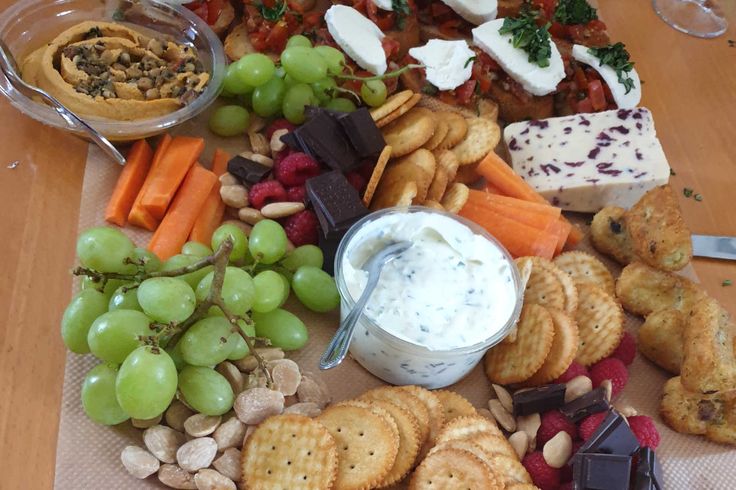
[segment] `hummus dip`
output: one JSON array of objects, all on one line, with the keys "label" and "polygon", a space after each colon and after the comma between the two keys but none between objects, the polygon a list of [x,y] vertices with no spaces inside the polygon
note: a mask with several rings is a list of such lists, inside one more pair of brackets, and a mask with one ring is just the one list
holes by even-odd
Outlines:
[{"label": "hummus dip", "polygon": [[21,73],[25,81],[48,92],[77,114],[125,121],[138,120],[161,116],[173,112],[197,97],[205,89],[210,77],[199,59],[195,48],[148,36],[117,23],[87,21],[69,28],[22,60]]}]

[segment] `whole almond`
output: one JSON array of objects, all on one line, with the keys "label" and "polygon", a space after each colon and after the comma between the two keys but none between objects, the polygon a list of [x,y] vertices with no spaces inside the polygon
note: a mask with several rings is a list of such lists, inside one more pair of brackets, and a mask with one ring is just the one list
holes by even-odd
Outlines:
[{"label": "whole almond", "polygon": [[222,187],[223,186],[240,185],[239,181],[236,177],[231,174],[227,172],[225,172],[219,177],[219,181]]},{"label": "whole almond", "polygon": [[128,472],[135,477],[140,479],[144,479],[158,471],[160,466],[159,460],[149,452],[137,446],[126,446],[121,453],[121,462]]},{"label": "whole almond", "polygon": [[517,431],[509,436],[508,440],[511,445],[518,456],[519,460],[523,459],[525,455],[529,449],[529,437],[527,433],[523,431]]},{"label": "whole almond", "polygon": [[268,204],[262,207],[260,211],[265,218],[272,219],[278,219],[290,216],[305,210],[305,205],[300,202],[277,202]]},{"label": "whole almond", "polygon": [[255,154],[251,151],[243,151],[238,154],[238,156],[248,159],[252,159],[252,158],[254,155]]},{"label": "whole almond", "polygon": [[249,119],[249,124],[247,132],[260,132],[265,128],[266,124],[266,120],[262,117],[258,115],[251,112]]},{"label": "whole almond", "polygon": [[246,432],[243,439],[242,447],[245,448],[246,443],[248,439],[256,429],[256,426],[247,426]]},{"label": "whole almond", "polygon": [[498,399],[491,399],[488,403],[489,409],[496,420],[506,431],[511,432],[516,431],[516,421],[512,415],[506,410]]},{"label": "whole almond", "polygon": [[[267,362],[279,359],[283,359],[285,355],[283,350],[279,348],[269,347],[263,348],[256,348],[256,352],[262,357],[265,362]],[[243,372],[250,372],[256,369],[259,366],[255,357],[256,356],[250,355],[238,360],[234,361],[234,364]]]},{"label": "whole almond", "polygon": [[319,406],[315,403],[311,402],[301,402],[288,406],[284,411],[284,413],[292,413],[302,415],[309,417],[315,417],[321,414],[321,410]]},{"label": "whole almond", "polygon": [[564,431],[560,431],[551,439],[545,444],[542,451],[545,462],[550,466],[554,468],[562,468],[568,461],[572,455],[572,440],[570,435]]},{"label": "whole almond", "polygon": [[160,425],[156,425],[146,429],[143,433],[143,440],[146,447],[154,456],[164,463],[172,463],[176,462],[176,453],[179,447],[186,442],[184,434],[169,427]]},{"label": "whole almond", "polygon": [[233,481],[215,470],[209,469],[203,469],[198,471],[194,477],[194,481],[198,490],[236,490],[236,486]]},{"label": "whole almond", "polygon": [[301,376],[300,369],[297,363],[289,359],[282,359],[269,362],[268,369],[270,370],[273,382],[273,388],[281,392],[286,396],[295,395],[301,382]]},{"label": "whole almond", "polygon": [[570,380],[566,383],[565,395],[564,396],[565,404],[580,397],[591,391],[592,391],[592,382],[590,378],[584,375],[580,375]]},{"label": "whole almond", "polygon": [[217,454],[217,444],[213,438],[209,437],[202,437],[190,440],[180,447],[177,453],[177,461],[180,467],[185,470],[192,473],[200,469],[209,467]]},{"label": "whole almond", "polygon": [[227,477],[236,482],[241,480],[242,471],[241,460],[241,452],[235,448],[229,448],[224,451],[222,455],[213,462],[213,467],[222,474]]},{"label": "whole almond", "polygon": [[518,416],[516,420],[518,430],[526,432],[529,437],[529,445],[532,451],[534,450],[536,443],[536,435],[541,425],[541,418],[539,413],[536,413],[527,415]]},{"label": "whole almond", "polygon": [[494,391],[499,401],[505,410],[510,413],[513,413],[513,401],[512,397],[508,391],[504,387],[497,384],[492,384],[493,391]]},{"label": "whole almond", "polygon": [[228,381],[235,395],[239,394],[245,388],[245,378],[242,372],[232,363],[228,361],[225,361],[217,365],[216,370],[219,373]]},{"label": "whole almond", "polygon": [[489,410],[485,408],[477,408],[476,410],[477,414],[489,419],[495,422],[495,418]]},{"label": "whole almond", "polygon": [[158,478],[162,483],[171,488],[182,490],[196,490],[197,488],[194,479],[194,475],[184,470],[176,464],[163,464],[158,471]]},{"label": "whole almond", "polygon": [[270,416],[282,413],[284,406],[284,396],[281,392],[265,388],[258,387],[249,389],[239,394],[234,403],[234,409],[239,420],[245,424],[252,425],[258,424]]},{"label": "whole almond", "polygon": [[186,433],[194,437],[203,437],[212,434],[217,429],[221,422],[221,416],[210,416],[199,413],[190,417],[184,422],[184,426]]},{"label": "whole almond", "polygon": [[286,129],[280,129],[273,132],[270,142],[270,147],[272,156],[281,151],[285,149],[286,145],[280,138],[290,132]]},{"label": "whole almond", "polygon": [[141,429],[145,429],[151,427],[160,423],[164,415],[162,414],[150,419],[137,419],[131,418],[131,424],[135,427]]},{"label": "whole almond", "polygon": [[245,385],[245,389],[257,388],[264,388],[268,386],[268,380],[265,374],[259,369],[247,374]]},{"label": "whole almond", "polygon": [[230,207],[239,209],[249,206],[248,191],[244,186],[238,184],[236,185],[220,186],[220,196],[224,204]]},{"label": "whole almond", "polygon": [[165,421],[170,427],[180,432],[184,432],[184,421],[192,415],[194,414],[194,411],[178,400],[174,400],[165,413]]},{"label": "whole almond", "polygon": [[266,218],[264,218],[260,211],[254,208],[244,207],[238,210],[238,218],[242,221],[251,225],[254,225]]},{"label": "whole almond", "polygon": [[600,386],[604,388],[605,392],[605,396],[606,400],[610,403],[612,398],[612,382],[610,379],[606,379],[601,382]]},{"label": "whole almond", "polygon": [[303,372],[301,382],[297,390],[297,397],[300,402],[312,402],[316,404],[323,410],[332,400],[328,387],[322,378],[310,372]]},{"label": "whole almond", "polygon": [[269,157],[264,154],[254,154],[251,158],[251,160],[264,166],[269,167],[273,167],[274,162],[272,158]]},{"label": "whole almond", "polygon": [[238,446],[242,441],[246,431],[246,426],[236,417],[232,417],[217,428],[214,432],[213,437],[217,444],[218,451],[223,451],[226,449]]},{"label": "whole almond", "polygon": [[619,413],[626,418],[638,415],[638,411],[633,407],[629,405],[626,405],[619,408],[617,406],[616,408]]},{"label": "whole almond", "polygon": [[270,143],[263,134],[258,132],[252,131],[247,134],[248,135],[251,148],[254,154],[265,155],[270,153]]}]

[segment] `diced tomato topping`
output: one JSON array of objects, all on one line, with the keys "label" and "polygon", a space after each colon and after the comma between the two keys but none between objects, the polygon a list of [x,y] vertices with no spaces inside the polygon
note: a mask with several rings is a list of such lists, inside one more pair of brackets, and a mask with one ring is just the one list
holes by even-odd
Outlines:
[{"label": "diced tomato topping", "polygon": [[440,2],[433,2],[430,7],[430,12],[433,17],[439,17],[447,14],[452,12],[450,7]]},{"label": "diced tomato topping", "polygon": [[589,113],[594,112],[593,109],[593,104],[592,104],[590,99],[586,97],[586,98],[583,99],[577,102],[576,107],[576,112],[579,113]]},{"label": "diced tomato topping", "polygon": [[193,2],[185,5],[186,7],[196,14],[196,15],[205,20],[208,20],[208,6],[206,2],[202,1]]},{"label": "diced tomato topping", "polygon": [[397,54],[400,49],[400,43],[394,39],[390,36],[385,36],[382,40],[382,46],[387,58],[391,58],[393,55]]},{"label": "diced tomato topping", "polygon": [[303,16],[303,23],[305,27],[310,28],[320,25],[323,17],[322,13],[318,11],[308,13]]},{"label": "diced tomato topping", "polygon": [[552,22],[552,23],[549,29],[550,34],[554,37],[563,39],[567,39],[567,31],[566,26],[557,22]]},{"label": "diced tomato topping", "polygon": [[593,30],[602,31],[606,31],[607,27],[605,23],[598,19],[594,19],[587,24],[587,28]]},{"label": "diced tomato topping", "polygon": [[460,19],[451,19],[444,22],[439,25],[439,32],[448,37],[455,37],[459,36],[459,28],[461,24]]},{"label": "diced tomato topping", "polygon": [[462,85],[455,89],[456,97],[459,104],[464,105],[468,104],[474,95],[475,89],[477,82],[471,79],[466,82]]},{"label": "diced tomato topping", "polygon": [[282,52],[290,35],[290,30],[287,23],[282,20],[275,23],[270,30],[265,40],[266,44],[272,51],[278,52]]},{"label": "diced tomato topping", "polygon": [[592,106],[595,111],[599,111],[605,108],[607,104],[602,82],[599,80],[588,81],[588,96],[591,102]]},{"label": "diced tomato topping", "polygon": [[580,90],[587,90],[588,86],[588,80],[586,77],[585,73],[581,67],[578,64],[575,68],[574,75],[575,82]]},{"label": "diced tomato topping", "polygon": [[224,6],[224,0],[208,0],[207,5],[208,10],[206,20],[209,25],[214,25],[218,20],[223,10]]}]

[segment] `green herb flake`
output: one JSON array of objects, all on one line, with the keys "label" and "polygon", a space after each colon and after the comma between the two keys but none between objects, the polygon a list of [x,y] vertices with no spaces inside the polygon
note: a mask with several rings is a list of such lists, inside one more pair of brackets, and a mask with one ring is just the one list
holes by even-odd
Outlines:
[{"label": "green herb flake", "polygon": [[408,2],[408,0],[392,0],[392,10],[396,15],[396,25],[398,29],[403,30],[405,26],[407,17],[411,16],[412,12]]},{"label": "green herb flake", "polygon": [[421,92],[427,95],[431,96],[436,95],[439,91],[439,89],[434,85],[429,82],[426,82],[424,86],[422,87]]},{"label": "green herb flake", "polygon": [[683,188],[683,195],[688,198],[690,198],[693,194],[693,189],[689,188],[685,187],[687,188]]},{"label": "green herb flake", "polygon": [[477,59],[476,55],[471,57],[464,63],[464,68],[467,68],[470,64],[474,63]]},{"label": "green herb flake", "polygon": [[283,16],[286,12],[287,8],[286,0],[277,0],[274,5],[275,6],[269,8],[262,3],[257,4],[258,11],[264,19],[271,22],[278,22]]},{"label": "green herb flake", "polygon": [[703,200],[703,196],[701,194],[697,193],[694,196],[694,200],[699,202]]},{"label": "green herb flake", "polygon": [[614,44],[598,48],[589,48],[587,51],[597,57],[600,61],[600,66],[607,65],[611,67],[616,72],[619,82],[625,87],[627,95],[634,87],[634,80],[627,75],[633,70],[634,63],[630,61],[630,56],[623,43],[619,42]]},{"label": "green herb flake", "polygon": [[674,169],[670,168],[670,176],[675,176],[677,175]]},{"label": "green herb flake", "polygon": [[518,17],[509,17],[505,18],[502,26],[499,31],[500,34],[511,34],[512,38],[508,41],[516,48],[523,49],[528,55],[528,61],[536,64],[542,68],[548,67],[550,63],[551,52],[550,35],[548,31],[549,23],[541,27],[537,26],[536,21],[537,13],[528,9],[522,12]]},{"label": "green herb flake", "polygon": [[722,286],[726,287],[727,286],[731,286],[733,284],[732,280],[728,279],[724,279],[722,283]]},{"label": "green herb flake", "polygon": [[562,24],[569,25],[586,24],[593,20],[598,19],[597,12],[586,0],[560,0],[555,10],[554,16],[554,20]]}]

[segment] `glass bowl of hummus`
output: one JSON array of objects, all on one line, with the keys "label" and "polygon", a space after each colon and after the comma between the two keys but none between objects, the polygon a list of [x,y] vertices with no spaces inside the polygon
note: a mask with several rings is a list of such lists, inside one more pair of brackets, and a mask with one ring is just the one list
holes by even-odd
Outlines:
[{"label": "glass bowl of hummus", "polygon": [[[186,8],[156,0],[24,0],[15,3],[0,14],[0,36],[10,48],[19,66],[18,70],[26,81],[49,92],[101,133],[113,141],[129,141],[160,133],[191,119],[206,109],[218,96],[223,79],[226,61],[222,43],[206,22]],[[50,126],[73,131],[51,107],[16,90],[0,74],[0,90],[15,108],[32,118]]]},{"label": "glass bowl of hummus", "polygon": [[511,257],[504,247],[479,226],[454,214],[413,205],[407,208],[391,208],[370,214],[352,226],[339,245],[335,260],[335,277],[341,300],[341,319],[347,316],[366,285],[368,273],[361,268],[371,256],[391,242],[406,240],[413,242],[412,247],[384,266],[379,281],[357,326],[350,348],[351,355],[372,374],[394,385],[416,384],[432,389],[448,386],[460,380],[474,368],[488,349],[504,339],[519,319],[523,298],[519,274]]}]

